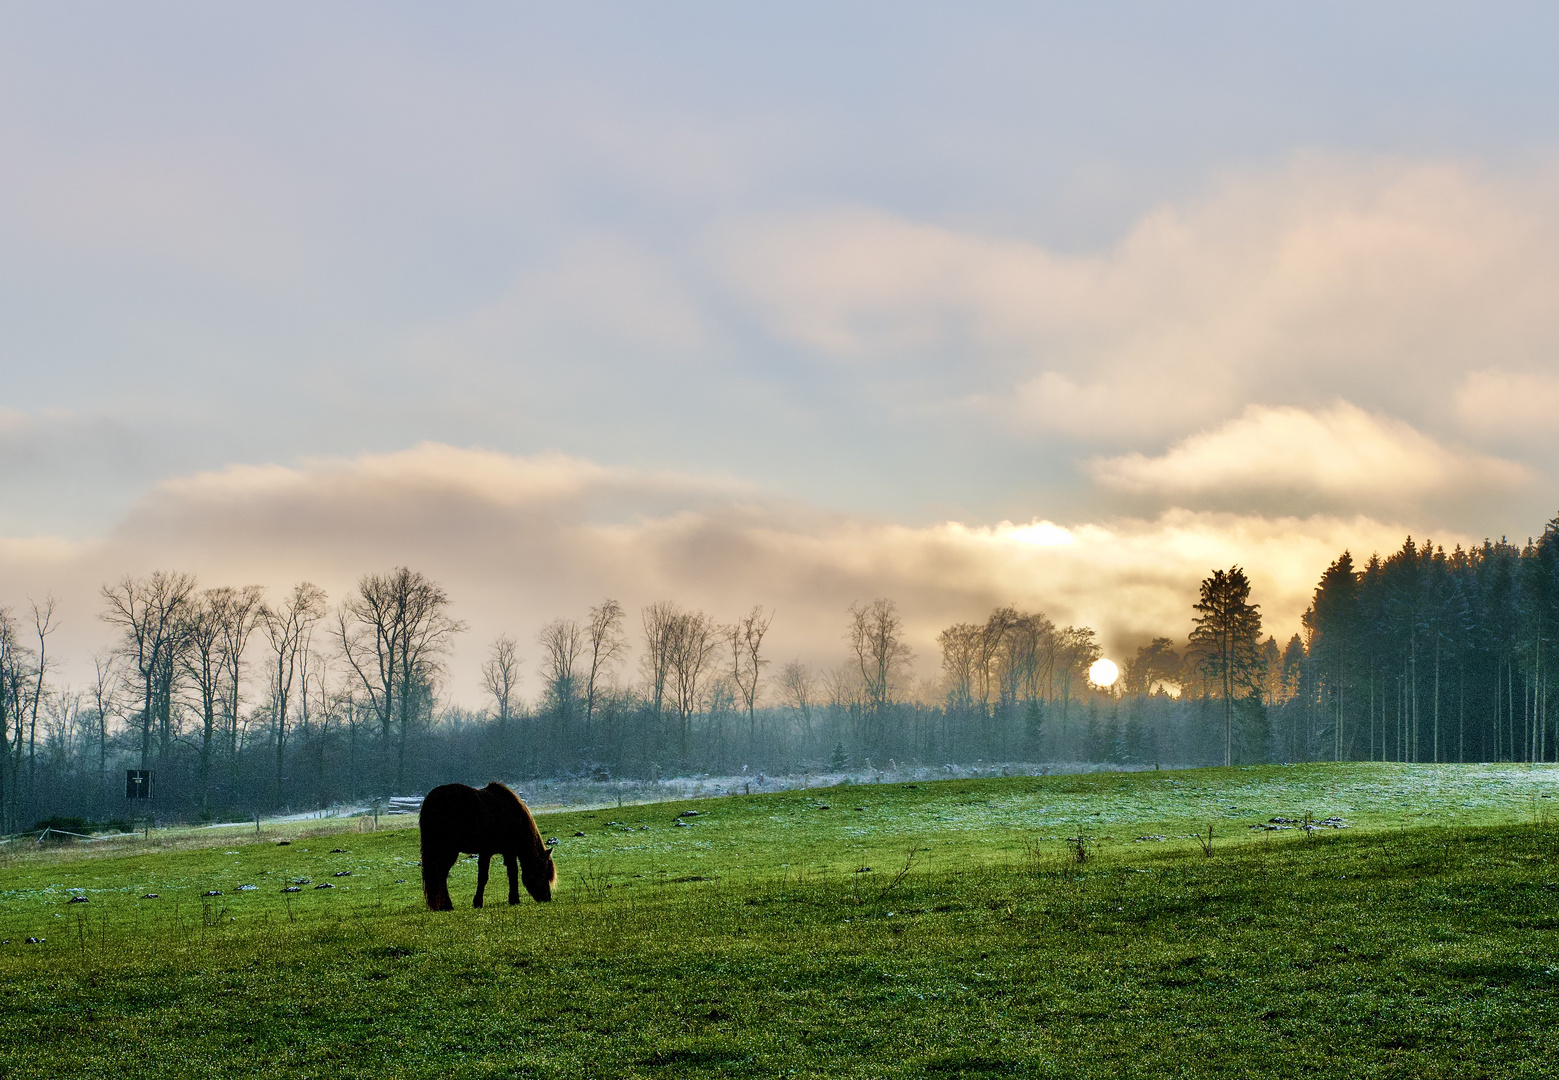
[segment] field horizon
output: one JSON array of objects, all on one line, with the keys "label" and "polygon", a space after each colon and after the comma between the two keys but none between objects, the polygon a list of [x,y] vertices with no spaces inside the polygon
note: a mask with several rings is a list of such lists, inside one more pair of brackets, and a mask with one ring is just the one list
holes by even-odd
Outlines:
[{"label": "field horizon", "polygon": [[0,1043],[0,1074],[397,1076],[1034,1075],[1540,1075],[1559,982],[1552,930],[1559,928],[1555,766],[1408,766],[1343,763],[858,785],[538,814],[544,835],[558,837],[559,892],[551,905],[494,903],[472,910],[473,861],[461,860],[450,880],[457,911],[432,915],[422,905],[413,823],[363,832],[298,825],[261,837],[166,836],[112,854],[85,846],[0,855],[0,1003],[12,1018]]}]

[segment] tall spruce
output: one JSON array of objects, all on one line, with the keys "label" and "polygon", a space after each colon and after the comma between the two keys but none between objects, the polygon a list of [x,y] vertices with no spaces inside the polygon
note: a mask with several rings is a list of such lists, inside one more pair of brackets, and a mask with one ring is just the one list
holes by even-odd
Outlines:
[{"label": "tall spruce", "polygon": [[1261,619],[1258,605],[1250,603],[1251,585],[1243,570],[1235,565],[1227,571],[1217,570],[1200,584],[1200,600],[1192,607],[1198,613],[1190,642],[1196,665],[1218,688],[1222,702],[1224,721],[1224,765],[1230,765],[1233,759],[1236,694],[1253,695],[1259,692],[1262,653],[1260,641]]}]

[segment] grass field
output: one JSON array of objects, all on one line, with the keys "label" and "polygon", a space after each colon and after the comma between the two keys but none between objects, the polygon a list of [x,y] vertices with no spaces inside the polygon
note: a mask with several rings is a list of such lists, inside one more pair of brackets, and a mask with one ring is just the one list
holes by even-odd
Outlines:
[{"label": "grass field", "polygon": [[[422,909],[415,828],[327,835],[234,833],[135,843],[120,851],[19,851],[0,858],[0,1075],[20,1077],[987,1076],[1548,1076],[1559,1059],[1559,825],[1559,771],[1548,767],[1339,765],[979,780],[840,788],[543,815],[543,831],[560,838],[558,900],[433,915]],[[1342,817],[1347,829],[1253,831],[1255,822]],[[462,861],[451,884],[457,902],[469,902],[476,871]],[[500,867],[488,901],[505,896]]]}]

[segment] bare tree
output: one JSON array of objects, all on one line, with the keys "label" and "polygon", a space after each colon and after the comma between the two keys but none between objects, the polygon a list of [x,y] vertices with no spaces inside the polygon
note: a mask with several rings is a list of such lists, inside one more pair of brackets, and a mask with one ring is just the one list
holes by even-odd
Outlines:
[{"label": "bare tree", "polygon": [[1055,678],[1060,686],[1060,698],[1062,706],[1061,721],[1063,732],[1067,721],[1073,684],[1085,682],[1089,666],[1103,654],[1093,629],[1088,627],[1067,626],[1059,635],[1055,663]]},{"label": "bare tree", "polygon": [[624,609],[617,601],[607,598],[599,605],[590,609],[586,633],[590,659],[585,689],[586,723],[586,742],[591,740],[591,729],[600,694],[611,671],[627,648],[627,639],[623,632]]},{"label": "bare tree", "polygon": [[47,653],[47,637],[57,629],[54,619],[57,604],[51,593],[41,606],[35,601],[30,601],[31,611],[38,646],[35,676],[36,682],[32,692],[28,740],[28,783],[30,796],[36,796],[36,740],[40,705],[44,699],[44,685],[48,666]]},{"label": "bare tree", "polygon": [[211,766],[217,733],[219,699],[222,695],[222,656],[224,610],[215,590],[206,590],[191,601],[184,613],[181,629],[185,647],[178,652],[181,665],[194,684],[200,716],[199,783],[201,808],[209,808]]},{"label": "bare tree", "polygon": [[93,655],[94,677],[91,693],[95,715],[94,738],[97,744],[99,784],[106,793],[107,785],[106,755],[109,715],[118,710],[118,699],[120,675],[113,654],[100,652]]},{"label": "bare tree", "polygon": [[193,575],[158,570],[143,580],[128,575],[115,584],[102,586],[101,594],[108,607],[101,617],[107,622],[120,628],[124,635],[121,652],[134,667],[141,680],[142,693],[140,766],[150,767],[153,726],[160,717],[165,734],[170,724],[171,703],[166,693],[159,699],[157,690],[171,688],[171,675],[164,681],[159,677],[172,670],[172,654],[176,646],[180,616],[196,586]]},{"label": "bare tree", "polygon": [[1043,613],[1028,613],[1019,616],[1010,628],[998,661],[998,671],[1002,697],[1005,703],[1012,704],[1021,699],[1033,702],[1041,696],[1040,681],[1046,670],[1047,651],[1053,654],[1055,627]]},{"label": "bare tree", "polygon": [[802,720],[805,739],[810,740],[812,729],[812,710],[817,702],[817,689],[816,680],[812,670],[798,659],[787,663],[780,673],[780,682],[786,704],[797,711]]},{"label": "bare tree", "polygon": [[707,615],[700,612],[680,612],[672,621],[668,640],[667,657],[675,708],[679,722],[679,747],[684,763],[686,759],[692,716],[698,709],[705,677],[722,640],[721,627]]},{"label": "bare tree", "polygon": [[770,663],[761,657],[761,645],[773,618],[772,613],[765,613],[761,605],[754,607],[750,613],[727,628],[732,656],[732,678],[745,706],[749,721],[749,739],[755,735],[755,705],[760,687],[761,669]]},{"label": "bare tree", "polygon": [[988,713],[993,683],[999,683],[998,659],[1019,619],[1019,615],[1012,606],[995,609],[988,618],[978,637],[978,659],[976,667],[982,709]]},{"label": "bare tree", "polygon": [[465,630],[465,624],[448,615],[449,598],[442,588],[420,573],[400,566],[387,574],[366,574],[339,610],[335,632],[345,661],[379,719],[383,745],[387,748],[398,712],[399,720],[397,747],[397,783],[404,783],[406,742],[413,719],[412,703],[442,670],[443,659],[454,635]]},{"label": "bare tree", "polygon": [[[455,635],[466,630],[466,624],[448,615],[449,599],[443,588],[420,574],[402,568],[398,573],[404,584],[405,605],[400,642],[401,670],[407,675],[407,691],[416,690],[427,699],[431,710],[431,698],[436,679],[443,671],[444,659]],[[397,782],[404,785],[406,742],[414,717],[411,711],[412,694],[408,692],[401,696],[397,769]]]},{"label": "bare tree", "polygon": [[668,601],[652,603],[641,611],[641,619],[645,642],[645,649],[641,661],[648,696],[657,720],[662,713],[670,670],[670,643],[675,624],[681,612],[675,603]]},{"label": "bare tree", "polygon": [[48,695],[48,704],[44,714],[44,753],[46,769],[56,777],[65,776],[75,756],[75,743],[85,727],[82,704],[83,694],[66,686]]},{"label": "bare tree", "polygon": [[892,600],[879,598],[868,604],[854,604],[849,609],[851,621],[847,636],[861,676],[867,708],[877,714],[891,702],[914,656],[902,638],[902,621]]},{"label": "bare tree", "polygon": [[977,624],[959,623],[942,630],[937,639],[942,652],[942,664],[948,708],[955,710],[969,709],[974,699],[976,681],[976,670],[979,654],[979,642],[983,628]]},{"label": "bare tree", "polygon": [[517,643],[513,637],[505,634],[494,639],[489,650],[489,655],[482,668],[483,687],[493,699],[497,712],[497,721],[505,726],[513,717],[515,696],[523,660],[517,653]]},{"label": "bare tree", "polygon": [[251,637],[262,621],[264,610],[263,600],[264,590],[257,584],[236,589],[225,587],[210,590],[208,594],[218,615],[218,625],[221,634],[220,663],[222,678],[222,716],[229,770],[228,785],[230,791],[236,790],[240,732],[242,724],[242,686],[244,671],[244,657]]},{"label": "bare tree", "polygon": [[333,696],[330,691],[331,657],[324,651],[314,648],[311,635],[306,638],[299,659],[300,690],[299,695],[298,730],[306,749],[310,748],[315,780],[318,787],[317,799],[323,803],[329,799],[326,785],[327,757],[331,739],[331,727],[336,715]]},{"label": "bare tree", "polygon": [[578,623],[573,620],[557,619],[543,627],[538,633],[537,642],[543,653],[540,669],[545,699],[548,705],[566,726],[566,718],[577,698],[578,692],[576,669],[585,647],[585,637]]},{"label": "bare tree", "polygon": [[847,661],[825,670],[822,675],[823,688],[830,708],[841,711],[848,711],[861,705],[863,701],[861,678],[857,665]]},{"label": "bare tree", "polygon": [[21,690],[25,676],[24,658],[26,651],[17,639],[16,622],[9,608],[0,606],[0,828],[10,832],[16,816],[16,790],[18,775],[18,760],[12,748],[19,752],[23,719]]},{"label": "bare tree", "polygon": [[284,801],[285,755],[289,701],[300,660],[306,663],[307,651],[314,626],[326,613],[326,595],[323,589],[306,581],[298,583],[278,606],[264,608],[263,628],[272,650],[272,661],[269,687],[274,728],[276,762],[275,791],[278,803]]}]

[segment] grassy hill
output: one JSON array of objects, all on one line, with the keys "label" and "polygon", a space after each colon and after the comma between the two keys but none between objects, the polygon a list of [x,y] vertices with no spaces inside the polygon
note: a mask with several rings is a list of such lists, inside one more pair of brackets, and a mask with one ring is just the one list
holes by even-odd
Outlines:
[{"label": "grassy hill", "polygon": [[[122,850],[15,851],[0,861],[0,1076],[801,1076],[1390,1076],[1549,1075],[1559,1000],[1559,833],[1550,809],[1559,799],[1559,771],[1549,767],[1340,765],[1002,779],[849,787],[545,815],[541,827],[558,838],[559,899],[507,907],[500,867],[484,909],[428,914],[421,903],[415,827],[329,834],[193,835],[126,843]],[[469,860],[457,866],[450,891],[468,904],[476,873]],[[1347,829],[1266,828],[1306,819],[1341,818]]]}]

